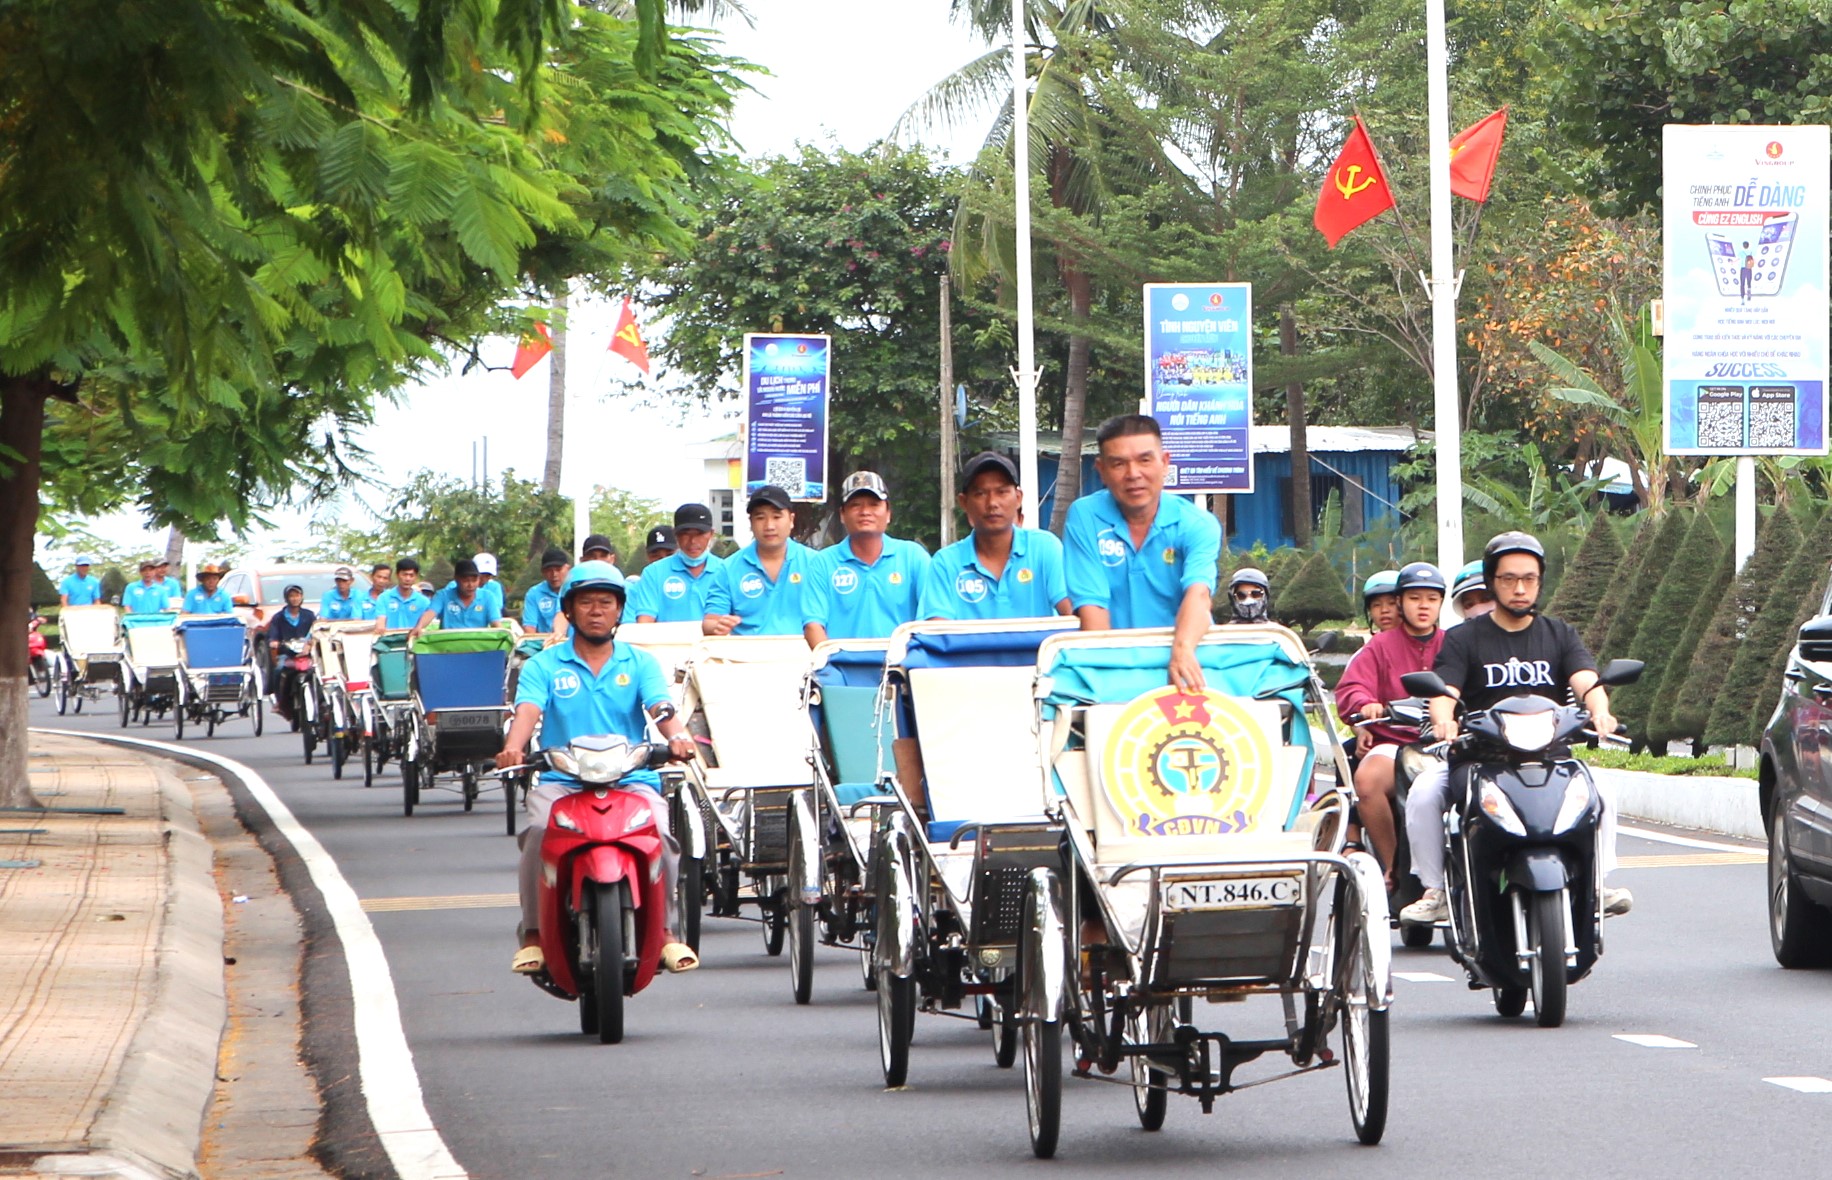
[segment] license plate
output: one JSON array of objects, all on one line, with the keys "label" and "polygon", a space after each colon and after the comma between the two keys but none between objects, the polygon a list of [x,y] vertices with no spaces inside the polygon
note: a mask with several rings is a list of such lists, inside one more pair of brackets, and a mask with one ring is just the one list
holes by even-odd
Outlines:
[{"label": "license plate", "polygon": [[1302,877],[1289,876],[1198,881],[1168,880],[1161,885],[1163,908],[1179,911],[1282,907],[1302,905],[1304,892]]}]

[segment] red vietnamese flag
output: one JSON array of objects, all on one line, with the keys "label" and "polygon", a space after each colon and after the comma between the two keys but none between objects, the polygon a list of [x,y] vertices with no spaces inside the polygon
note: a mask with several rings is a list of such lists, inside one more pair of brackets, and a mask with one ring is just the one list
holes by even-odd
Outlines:
[{"label": "red vietnamese flag", "polygon": [[1451,140],[1450,183],[1452,193],[1479,203],[1485,202],[1490,192],[1507,123],[1507,108],[1503,107],[1464,131]]},{"label": "red vietnamese flag", "polygon": [[1354,127],[1331,168],[1320,191],[1313,222],[1333,249],[1346,234],[1395,205],[1395,201],[1364,126],[1357,115]]},{"label": "red vietnamese flag", "polygon": [[518,344],[511,368],[512,376],[518,380],[543,359],[553,348],[549,330],[545,324],[537,322],[533,326],[535,335],[522,338]]},{"label": "red vietnamese flag", "polygon": [[626,296],[623,301],[613,338],[609,346],[610,351],[630,361],[646,375],[650,372],[649,356],[640,328],[636,321],[630,299]]}]

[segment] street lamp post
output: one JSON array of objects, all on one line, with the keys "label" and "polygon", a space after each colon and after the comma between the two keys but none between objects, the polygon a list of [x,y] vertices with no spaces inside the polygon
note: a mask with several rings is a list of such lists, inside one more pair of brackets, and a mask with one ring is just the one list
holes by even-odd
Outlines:
[{"label": "street lamp post", "polygon": [[1427,0],[1428,113],[1431,274],[1427,284],[1432,301],[1432,358],[1436,439],[1435,444],[1437,488],[1437,555],[1439,567],[1450,577],[1462,566],[1464,549],[1461,462],[1460,413],[1456,368],[1457,294],[1461,277],[1454,271],[1449,139],[1450,135],[1445,0]]},{"label": "street lamp post", "polygon": [[1019,397],[1020,475],[1023,519],[1031,527],[1041,527],[1038,509],[1037,405],[1033,307],[1027,82],[1025,46],[1024,0],[1011,0],[1014,175],[1015,186],[1016,282],[1018,366],[1014,373]]}]

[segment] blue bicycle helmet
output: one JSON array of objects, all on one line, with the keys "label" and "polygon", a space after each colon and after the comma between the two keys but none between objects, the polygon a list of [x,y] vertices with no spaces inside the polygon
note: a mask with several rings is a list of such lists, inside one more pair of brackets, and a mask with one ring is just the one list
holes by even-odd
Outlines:
[{"label": "blue bicycle helmet", "polygon": [[1389,569],[1379,571],[1369,576],[1364,583],[1363,590],[1364,609],[1370,604],[1372,599],[1385,595],[1395,595],[1398,591],[1399,571]]},{"label": "blue bicycle helmet", "polygon": [[568,607],[575,592],[584,589],[603,589],[615,591],[621,601],[627,601],[627,589],[624,575],[610,562],[598,560],[582,562],[572,568],[561,587],[562,610]]},{"label": "blue bicycle helmet", "polygon": [[1439,569],[1433,564],[1421,561],[1406,564],[1399,572],[1396,581],[1396,591],[1403,594],[1406,590],[1415,589],[1435,590],[1441,594],[1445,593],[1448,588],[1445,578]]}]

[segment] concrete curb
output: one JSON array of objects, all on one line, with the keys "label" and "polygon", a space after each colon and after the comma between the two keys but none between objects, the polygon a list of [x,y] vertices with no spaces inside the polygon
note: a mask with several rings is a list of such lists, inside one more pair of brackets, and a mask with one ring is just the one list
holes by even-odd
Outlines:
[{"label": "concrete curb", "polygon": [[1757,780],[1737,777],[1667,775],[1592,767],[1592,775],[1601,787],[1613,789],[1619,815],[1657,824],[1713,832],[1760,842],[1766,838],[1759,802]]},{"label": "concrete curb", "polygon": [[178,773],[184,762],[139,748],[158,768],[169,859],[168,889],[157,952],[157,983],[145,1017],[134,1033],[119,1074],[89,1133],[90,1154],[41,1157],[34,1166],[49,1175],[121,1177],[125,1180],[198,1177],[197,1160],[204,1119],[214,1096],[220,1040],[228,1017],[223,958],[224,921],[214,875],[212,849],[201,830],[190,794]]}]

